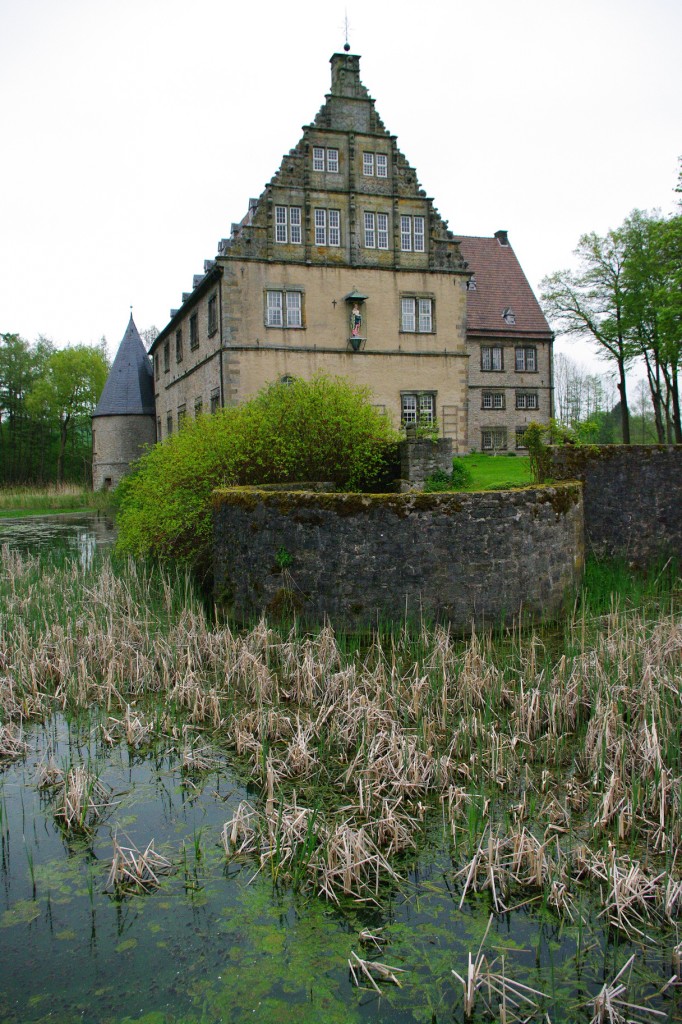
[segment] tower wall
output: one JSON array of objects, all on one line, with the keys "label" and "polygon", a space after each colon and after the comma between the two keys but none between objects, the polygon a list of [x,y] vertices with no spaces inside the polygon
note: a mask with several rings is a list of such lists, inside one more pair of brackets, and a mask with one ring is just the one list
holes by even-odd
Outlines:
[{"label": "tower wall", "polygon": [[116,487],[124,475],[129,471],[131,463],[141,456],[145,447],[156,443],[156,428],[153,415],[117,415],[115,416],[100,416],[93,418],[93,490]]}]

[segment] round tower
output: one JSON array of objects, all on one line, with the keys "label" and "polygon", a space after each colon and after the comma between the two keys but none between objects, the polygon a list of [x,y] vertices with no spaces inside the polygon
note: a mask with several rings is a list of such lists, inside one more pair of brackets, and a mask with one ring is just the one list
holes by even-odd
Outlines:
[{"label": "round tower", "polygon": [[129,470],[131,463],[141,455],[145,446],[156,443],[156,428],[152,364],[131,314],[128,326],[121,342],[98,404],[92,417],[93,457],[93,489],[114,488]]}]

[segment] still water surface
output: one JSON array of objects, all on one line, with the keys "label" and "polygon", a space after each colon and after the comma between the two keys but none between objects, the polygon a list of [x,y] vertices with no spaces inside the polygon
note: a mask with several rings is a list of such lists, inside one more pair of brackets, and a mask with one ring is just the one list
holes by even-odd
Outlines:
[{"label": "still water surface", "polygon": [[113,520],[101,512],[52,515],[0,519],[0,546],[7,544],[16,550],[38,554],[68,554],[77,556],[83,565],[89,565],[96,550],[104,551],[112,547],[116,536]]},{"label": "still water surface", "polygon": [[[464,1021],[461,987],[451,971],[466,975],[469,952],[476,955],[492,910],[486,894],[468,898],[460,909],[461,886],[453,878],[467,851],[456,850],[435,808],[417,853],[395,865],[402,881],[385,887],[374,906],[342,898],[337,907],[310,893],[301,895],[275,885],[253,860],[227,864],[220,841],[221,829],[243,798],[258,804],[259,794],[245,783],[244,766],[218,737],[203,737],[211,744],[216,768],[200,776],[183,770],[181,744],[163,740],[146,752],[106,740],[107,714],[95,709],[86,717],[57,716],[23,731],[29,754],[14,763],[0,763],[0,1021],[4,1024],[214,1024],[250,1022],[307,1024],[443,1024]],[[598,892],[584,892],[575,922],[560,920],[537,896],[520,896],[517,908],[496,917],[484,947],[490,960],[503,955],[506,974],[546,994],[520,1018],[541,1022],[590,1021],[594,996],[635,951],[637,958],[628,996],[664,1014],[657,1020],[682,1021],[681,988],[674,986],[659,994],[671,975],[672,933],[632,943],[603,927]],[[58,826],[53,797],[37,788],[38,766],[51,757],[63,770],[83,763],[96,773],[112,795],[108,812],[89,837],[74,840]],[[82,561],[114,540],[111,523],[93,515],[0,522],[0,542],[33,551],[67,550]],[[155,893],[118,900],[105,890],[115,837],[144,849],[150,841],[175,867]],[[347,965],[352,953],[403,968],[402,989],[383,984],[381,993],[353,987]],[[367,950],[359,941],[362,930],[382,931],[386,943],[381,952]],[[493,1019],[480,1001],[473,1020]]]}]

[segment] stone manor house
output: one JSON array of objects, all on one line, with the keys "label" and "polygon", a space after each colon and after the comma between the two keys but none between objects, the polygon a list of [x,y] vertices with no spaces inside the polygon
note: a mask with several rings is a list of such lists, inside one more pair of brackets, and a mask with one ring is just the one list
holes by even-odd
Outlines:
[{"label": "stone manor house", "polygon": [[260,197],[249,201],[248,212],[219,243],[217,257],[208,261],[150,349],[151,363],[131,318],[93,420],[93,486],[115,486],[142,445],[163,439],[181,426],[183,419],[246,400],[270,382],[322,372],[345,377],[371,388],[374,402],[398,424],[437,423],[441,435],[452,438],[454,451],[515,449],[530,420],[547,421],[552,414],[552,334],[504,231],[489,237],[464,237],[450,231],[382,121],[359,75],[360,57],[344,52],[331,57],[331,90],[313,122],[303,128],[303,137],[287,155]]}]

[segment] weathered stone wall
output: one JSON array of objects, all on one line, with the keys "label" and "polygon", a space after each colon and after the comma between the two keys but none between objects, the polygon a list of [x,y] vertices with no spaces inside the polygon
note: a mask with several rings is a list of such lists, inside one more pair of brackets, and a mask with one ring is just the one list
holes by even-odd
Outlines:
[{"label": "weathered stone wall", "polygon": [[93,439],[93,488],[96,492],[104,487],[115,488],[125,474],[129,471],[131,463],[141,456],[146,445],[153,445],[156,441],[156,431],[153,417],[142,415],[94,416],[92,421]]},{"label": "weathered stone wall", "polygon": [[587,550],[599,555],[624,557],[636,564],[643,565],[650,564],[659,558],[673,555],[682,560],[682,446],[633,446],[618,446],[556,447],[551,450],[549,472],[554,480],[578,479],[584,482],[585,541]]},{"label": "weathered stone wall", "polygon": [[426,479],[439,470],[448,474],[452,473],[453,449],[452,438],[442,438],[435,441],[427,440],[420,440],[409,438],[400,444],[401,471],[401,480],[408,483],[412,487],[421,489]]},{"label": "weathered stone wall", "polygon": [[555,616],[577,586],[583,565],[583,519],[581,485],[572,483],[506,492],[379,495],[274,492],[245,488],[216,491],[214,521],[216,597],[239,618],[246,619],[265,613],[271,616],[294,612],[304,620],[322,622],[327,616],[336,626],[351,628],[381,621],[421,617],[449,621],[459,628],[511,621],[521,611],[534,619]]}]

